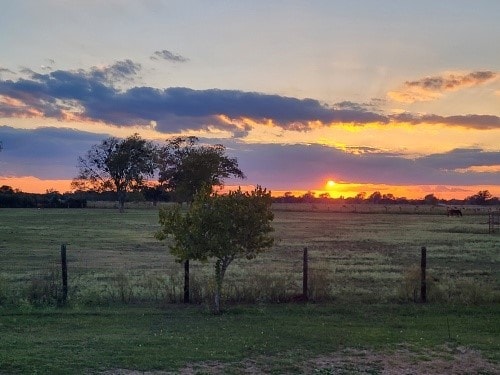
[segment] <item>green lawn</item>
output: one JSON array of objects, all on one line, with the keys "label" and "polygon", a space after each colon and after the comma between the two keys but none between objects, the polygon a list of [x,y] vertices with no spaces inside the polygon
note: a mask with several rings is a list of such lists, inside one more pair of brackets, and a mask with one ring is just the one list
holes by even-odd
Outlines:
[{"label": "green lawn", "polygon": [[408,305],[285,305],[233,306],[222,316],[214,316],[201,307],[172,306],[165,309],[156,309],[135,307],[99,308],[81,310],[73,309],[32,310],[28,313],[17,310],[1,309],[0,373],[30,373],[59,374],[96,372],[113,369],[156,370],[174,371],[186,366],[211,361],[220,362],[230,372],[238,373],[245,361],[254,360],[258,367],[271,373],[300,373],[302,363],[308,359],[341,351],[346,347],[388,353],[404,348],[425,357],[429,349],[437,350],[438,355],[444,355],[443,347],[454,348],[466,347],[480,351],[484,359],[495,365],[500,359],[500,306],[463,307]]}]

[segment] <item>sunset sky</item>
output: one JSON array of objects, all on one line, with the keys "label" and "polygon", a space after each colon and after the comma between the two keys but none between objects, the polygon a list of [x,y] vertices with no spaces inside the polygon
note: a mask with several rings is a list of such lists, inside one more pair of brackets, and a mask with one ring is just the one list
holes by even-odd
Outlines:
[{"label": "sunset sky", "polygon": [[76,174],[77,157],[108,136],[125,137],[137,132],[144,138],[159,141],[178,135],[196,135],[205,143],[222,143],[230,156],[236,157],[248,179],[227,184],[261,185],[277,192],[328,191],[334,197],[374,191],[415,198],[432,193],[441,198],[464,198],[485,189],[500,197],[500,21],[500,0],[395,1],[391,0],[244,1],[76,0],[18,0],[3,3],[0,12],[0,140],[3,146],[0,156],[0,183],[29,192],[42,192],[52,188],[63,192],[70,189],[69,183]]}]

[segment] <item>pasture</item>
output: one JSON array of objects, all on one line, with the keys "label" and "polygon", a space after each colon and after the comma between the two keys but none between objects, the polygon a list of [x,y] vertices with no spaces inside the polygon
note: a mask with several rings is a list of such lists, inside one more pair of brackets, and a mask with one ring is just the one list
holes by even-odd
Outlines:
[{"label": "pasture", "polygon": [[[240,373],[243,367],[255,366],[256,372],[347,373],[316,361],[306,368],[300,366],[312,358],[333,358],[337,355],[353,357],[343,370],[361,366],[355,358],[398,353],[407,357],[408,367],[419,358],[431,361],[437,358],[450,362],[462,352],[474,355],[484,373],[494,373],[499,359],[500,234],[488,234],[487,214],[477,210],[466,211],[463,217],[451,217],[422,208],[389,212],[388,208],[363,205],[355,210],[344,207],[334,212],[331,207],[275,206],[275,243],[273,249],[252,260],[239,260],[229,267],[225,282],[225,305],[228,311],[220,317],[209,315],[212,269],[210,264],[191,262],[193,307],[184,307],[178,303],[182,297],[182,266],[169,255],[167,243],[158,242],[153,236],[158,229],[158,210],[132,208],[121,214],[111,209],[0,209],[0,328],[2,335],[0,346],[0,373],[42,373],[95,372],[120,368],[147,370],[184,368],[204,363],[201,373],[220,370],[226,373]],[[69,307],[55,308],[60,292],[59,249],[62,243],[68,248]],[[420,251],[426,245],[429,282],[428,305],[418,304]],[[312,302],[305,304],[290,303],[302,290],[302,250],[308,247],[310,272],[309,291]],[[381,369],[381,358],[373,360],[372,374]]]}]

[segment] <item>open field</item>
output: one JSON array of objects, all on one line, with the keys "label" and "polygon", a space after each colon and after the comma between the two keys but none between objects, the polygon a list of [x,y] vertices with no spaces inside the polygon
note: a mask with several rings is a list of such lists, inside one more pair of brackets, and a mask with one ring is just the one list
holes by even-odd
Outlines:
[{"label": "open field", "polygon": [[[227,272],[226,299],[238,302],[283,301],[301,292],[302,252],[304,247],[308,247],[310,259],[311,296],[317,300],[376,302],[398,302],[412,298],[414,289],[419,288],[418,271],[421,246],[427,246],[429,281],[429,297],[431,301],[476,303],[498,300],[500,289],[500,234],[488,234],[487,215],[469,213],[460,218],[431,214],[340,213],[336,212],[275,210],[275,247],[252,261],[240,260],[231,265]],[[159,229],[156,209],[131,209],[122,215],[111,209],[59,210],[2,209],[0,213],[0,286],[0,300],[24,299],[27,289],[35,289],[58,278],[60,244],[67,244],[68,252],[70,295],[71,302],[84,304],[139,301],[174,302],[181,298],[182,280],[182,266],[169,255],[167,243],[158,242],[153,235]],[[192,262],[193,297],[196,302],[203,302],[210,294],[212,265]]]},{"label": "open field", "polygon": [[[0,209],[0,373],[128,373],[118,369],[182,371],[186,373],[295,373],[328,374],[367,373],[498,373],[500,357],[500,234],[488,234],[487,215],[483,212],[470,211],[460,218],[432,213],[333,212],[316,208],[312,211],[276,208],[274,221],[276,244],[272,250],[251,261],[241,260],[229,266],[226,283],[227,313],[213,317],[208,310],[212,270],[210,264],[192,263],[193,298],[197,304],[188,308],[170,303],[180,301],[182,289],[182,268],[168,253],[167,244],[156,241],[153,236],[158,227],[156,209],[129,209],[123,215],[112,209],[58,210]],[[69,272],[69,308],[55,308],[59,287],[59,250],[62,243],[67,244]],[[308,247],[310,258],[310,293],[315,303],[302,304],[284,303],[301,293],[302,249]],[[421,246],[427,246],[430,304],[414,304],[419,288],[418,270]]]}]

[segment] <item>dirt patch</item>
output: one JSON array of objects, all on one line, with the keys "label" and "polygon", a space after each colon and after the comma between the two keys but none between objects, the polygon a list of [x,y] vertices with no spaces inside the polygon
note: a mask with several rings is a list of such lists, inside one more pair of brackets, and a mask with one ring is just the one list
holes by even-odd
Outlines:
[{"label": "dirt patch", "polygon": [[303,360],[291,358],[290,353],[283,356],[273,357],[263,356],[238,362],[225,363],[216,361],[189,364],[177,371],[148,371],[144,372],[124,369],[107,370],[103,375],[186,375],[245,374],[294,374],[330,375],[365,374],[402,375],[418,374],[447,375],[474,374],[492,375],[500,374],[500,365],[487,360],[477,351],[463,347],[452,347],[446,346],[442,348],[417,352],[404,348],[389,352],[379,352],[363,350],[348,349],[330,354]]},{"label": "dirt patch", "polygon": [[417,374],[493,374],[500,374],[500,366],[485,359],[479,352],[463,347],[452,348],[446,347],[441,350],[416,353],[405,349],[397,350],[391,353],[379,353],[368,351],[346,350],[341,353],[336,353],[330,356],[323,356],[315,358],[305,363],[303,369],[303,374],[384,374],[388,375]]}]

